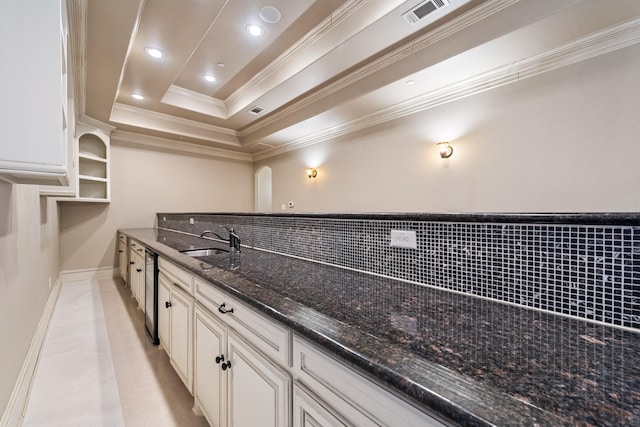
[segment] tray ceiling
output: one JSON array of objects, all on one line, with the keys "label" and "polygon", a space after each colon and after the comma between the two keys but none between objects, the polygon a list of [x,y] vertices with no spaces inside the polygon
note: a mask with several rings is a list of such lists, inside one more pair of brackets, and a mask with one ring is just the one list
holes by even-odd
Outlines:
[{"label": "tray ceiling", "polygon": [[[79,114],[112,124],[122,135],[135,133],[177,147],[195,144],[235,155],[242,154],[258,159],[361,129],[508,82],[513,68],[531,75],[548,70],[540,66],[540,58],[547,58],[550,70],[636,42],[640,2],[629,0],[603,2],[596,0],[450,0],[415,24],[409,24],[402,14],[426,3],[422,0],[269,0],[265,1],[249,0],[69,0],[71,41],[79,73],[77,101]],[[263,27],[264,35],[253,38],[246,30],[251,23]],[[155,59],[144,52],[149,47],[163,50],[165,57]],[[552,54],[562,50],[569,59],[561,62]],[[614,33],[618,44],[602,46]],[[204,75],[213,76],[217,81],[206,81]]]}]

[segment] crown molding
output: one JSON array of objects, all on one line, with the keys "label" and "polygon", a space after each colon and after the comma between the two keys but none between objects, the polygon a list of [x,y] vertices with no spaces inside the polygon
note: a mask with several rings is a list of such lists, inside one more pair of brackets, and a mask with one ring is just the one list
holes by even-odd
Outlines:
[{"label": "crown molding", "polygon": [[145,148],[184,154],[193,154],[206,157],[252,163],[253,159],[252,155],[218,148],[210,147],[172,139],[146,135],[122,130],[115,130],[111,135],[111,142],[117,145],[134,146],[139,146]]},{"label": "crown molding", "polygon": [[85,115],[81,114],[78,119],[77,124],[83,124],[87,126],[96,128],[108,134],[112,133],[116,128],[116,127],[93,118]]},{"label": "crown molding", "polygon": [[224,119],[228,118],[227,106],[223,101],[179,86],[171,85],[161,100],[162,103],[193,111],[210,116]]},{"label": "crown molding", "polygon": [[518,61],[424,94],[409,100],[356,119],[331,127],[304,137],[293,140],[268,151],[254,154],[254,161],[266,159],[272,157],[387,122],[424,111],[434,107],[508,84],[574,64],[639,43],[640,39],[640,18],[635,18],[591,34],[538,55],[523,59]]},{"label": "crown molding", "polygon": [[111,112],[110,121],[164,132],[179,134],[211,142],[220,143],[237,147],[242,146],[237,131],[227,128],[212,125],[167,114],[150,111],[142,108],[120,103],[115,103]]},{"label": "crown molding", "polygon": [[334,30],[341,24],[362,7],[366,5],[369,0],[348,0],[329,16],[305,35],[282,54],[227,98],[224,102],[228,109],[229,115],[233,115],[243,108],[241,99],[245,97],[258,86],[271,79],[273,79],[293,60],[301,55],[308,54],[310,48],[330,32]]},{"label": "crown molding", "polygon": [[413,55],[418,51],[426,48],[499,12],[521,0],[492,0],[472,9],[458,17],[431,31],[426,33],[419,37],[410,41],[388,53],[339,79],[329,85],[270,115],[266,118],[244,129],[241,133],[241,137],[246,137],[265,127],[275,124],[291,114],[310,106],[384,69]]}]

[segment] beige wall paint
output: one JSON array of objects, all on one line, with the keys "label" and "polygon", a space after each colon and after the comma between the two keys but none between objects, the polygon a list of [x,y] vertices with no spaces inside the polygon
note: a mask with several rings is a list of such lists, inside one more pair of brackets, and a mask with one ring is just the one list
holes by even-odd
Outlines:
[{"label": "beige wall paint", "polygon": [[[640,211],[640,169],[637,162],[640,157],[638,106],[640,57],[640,46],[634,46],[572,66],[495,89],[423,112],[362,133],[341,138],[257,163],[255,169],[268,164],[273,170],[273,209],[280,212],[282,203],[294,200],[295,208],[286,211],[337,211],[508,212]],[[435,144],[439,141],[451,141],[455,151],[449,161],[439,158]],[[303,172],[308,166],[317,166],[319,177],[310,181]]]},{"label": "beige wall paint", "polygon": [[3,305],[0,316],[0,415],[4,412],[50,293],[49,280],[54,284],[59,274],[58,211],[55,201],[39,196],[38,186],[12,185],[0,180],[0,299]]},{"label": "beige wall paint", "polygon": [[60,203],[60,231],[61,271],[115,266],[116,262],[115,245],[117,228],[150,227],[155,226],[155,213],[163,211],[176,212],[249,211],[253,210],[253,169],[251,164],[154,151],[120,144],[114,139],[111,144],[111,204],[97,204],[70,202]]}]

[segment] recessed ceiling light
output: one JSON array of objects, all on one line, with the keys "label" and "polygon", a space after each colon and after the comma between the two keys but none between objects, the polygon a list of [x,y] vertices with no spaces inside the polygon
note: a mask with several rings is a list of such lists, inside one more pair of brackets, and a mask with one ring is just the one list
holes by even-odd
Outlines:
[{"label": "recessed ceiling light", "polygon": [[152,57],[158,59],[167,57],[166,56],[166,54],[161,50],[157,48],[151,47],[147,47],[144,49],[146,54]]},{"label": "recessed ceiling light", "polygon": [[252,24],[246,27],[247,32],[251,35],[255,37],[259,37],[263,35],[264,35],[264,29],[258,25]]},{"label": "recessed ceiling light", "polygon": [[220,61],[217,65],[218,67],[223,68],[225,67],[225,63],[221,62]]},{"label": "recessed ceiling light", "polygon": [[406,83],[407,86],[411,86],[415,85],[416,82],[413,80],[408,80]]},{"label": "recessed ceiling light", "polygon": [[132,92],[131,97],[137,100],[143,100],[144,98],[144,96],[138,93],[133,93]]},{"label": "recessed ceiling light", "polygon": [[260,9],[259,15],[262,20],[267,23],[272,24],[279,22],[281,18],[281,13],[276,7],[272,6],[265,6]]},{"label": "recessed ceiling light", "polygon": [[217,82],[218,80],[219,79],[215,76],[211,74],[207,74],[203,75],[203,77],[206,81],[211,82]]}]

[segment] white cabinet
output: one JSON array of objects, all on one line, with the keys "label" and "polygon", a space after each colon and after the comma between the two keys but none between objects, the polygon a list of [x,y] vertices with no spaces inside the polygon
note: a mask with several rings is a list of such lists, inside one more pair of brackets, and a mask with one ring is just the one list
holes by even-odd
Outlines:
[{"label": "white cabinet", "polygon": [[285,427],[290,425],[291,377],[286,370],[271,361],[236,332],[201,306],[196,307],[195,367],[194,394],[198,405],[211,425],[215,427],[230,426],[248,426]]},{"label": "white cabinet", "polygon": [[229,426],[247,426],[286,427],[290,425],[291,378],[285,370],[272,363],[230,329],[228,336],[228,362],[228,385],[227,408]]},{"label": "white cabinet", "polygon": [[127,246],[127,238],[124,234],[119,234],[118,243],[118,255],[119,271],[120,277],[124,280],[125,284],[129,282],[129,263]]},{"label": "white cabinet", "polygon": [[68,185],[67,168],[67,134],[68,130],[67,91],[67,24],[64,2],[59,0],[32,0],[28,1],[0,1],[0,51],[3,55],[0,71],[0,177],[12,182],[29,184]]},{"label": "white cabinet", "polygon": [[338,359],[336,359],[300,337],[294,335],[293,346],[294,354],[293,372],[296,379],[296,387],[294,417],[296,427],[310,425],[316,427],[340,426],[344,425],[363,426],[442,427],[446,425],[434,414],[427,414],[389,392],[348,367]]},{"label": "white cabinet", "polygon": [[131,289],[132,295],[136,300],[140,309],[144,311],[144,300],[145,268],[144,247],[137,242],[132,240],[130,244],[129,257],[130,268],[129,283]]},{"label": "white cabinet", "polygon": [[173,367],[195,399],[194,411],[202,413],[212,427],[314,427],[375,426],[440,427],[446,425],[437,415],[415,406],[387,390],[304,338],[292,334],[291,330],[224,292],[220,288],[192,275],[159,256],[158,317],[158,331],[160,342],[167,352]]},{"label": "white cabinet", "polygon": [[196,306],[195,314],[194,359],[195,359],[194,392],[195,401],[212,427],[220,427],[226,424],[226,383],[223,379],[224,372],[221,368],[221,363],[225,362],[225,368],[227,360],[222,360],[226,351],[226,336],[227,328],[210,314]]},{"label": "white cabinet", "polygon": [[168,282],[164,276],[159,275],[158,280],[158,335],[161,347],[162,346],[168,353],[170,349],[170,312],[168,304],[170,304],[171,298],[171,283]]},{"label": "white cabinet", "polygon": [[197,302],[219,319],[227,326],[234,330],[255,348],[268,358],[281,366],[288,367],[291,362],[291,333],[289,329],[278,323],[260,314],[252,308],[231,297],[214,286],[196,278],[195,283],[195,294]]},{"label": "white cabinet", "polygon": [[187,388],[191,393],[193,380],[193,332],[194,298],[183,288],[190,287],[193,279],[189,274],[159,257],[158,294],[158,329],[160,342],[169,356],[172,365]]},{"label": "white cabinet", "polygon": [[337,427],[356,426],[347,420],[341,419],[339,415],[332,411],[330,407],[300,383],[294,384],[293,409],[293,425],[303,427]]},{"label": "white cabinet", "polygon": [[192,389],[193,373],[192,350],[193,346],[192,339],[192,327],[194,307],[194,302],[193,298],[180,289],[175,287],[171,290],[170,307],[169,335],[170,337],[170,357],[172,364],[191,393]]}]

